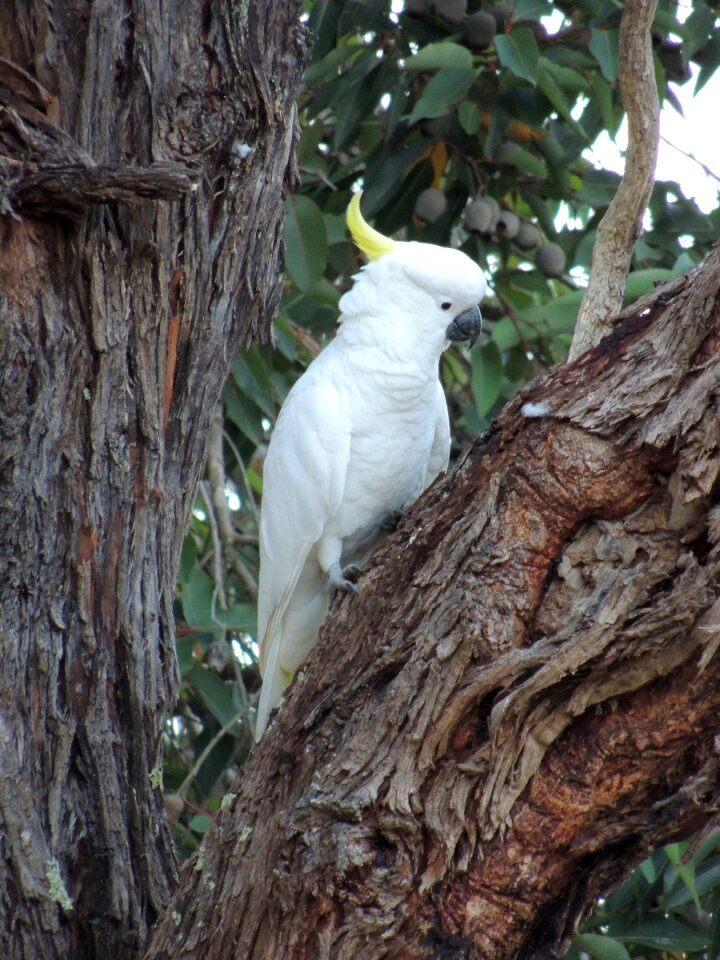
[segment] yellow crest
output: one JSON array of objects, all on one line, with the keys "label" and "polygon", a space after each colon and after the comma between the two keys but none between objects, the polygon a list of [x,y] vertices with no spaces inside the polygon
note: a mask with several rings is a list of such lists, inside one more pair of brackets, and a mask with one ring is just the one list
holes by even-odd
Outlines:
[{"label": "yellow crest", "polygon": [[383,235],[370,226],[363,218],[360,208],[361,191],[354,194],[348,206],[346,214],[346,221],[354,242],[369,260],[375,260],[393,251],[396,245],[395,241]]}]

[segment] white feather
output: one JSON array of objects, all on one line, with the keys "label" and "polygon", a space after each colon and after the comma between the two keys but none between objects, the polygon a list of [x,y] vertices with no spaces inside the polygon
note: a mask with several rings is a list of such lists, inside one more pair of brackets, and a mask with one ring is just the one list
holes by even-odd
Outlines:
[{"label": "white feather", "polygon": [[271,711],[314,644],[329,606],[328,572],[333,565],[362,564],[382,536],[382,521],[389,513],[406,508],[447,465],[451,443],[447,407],[438,375],[439,357],[448,344],[445,331],[452,317],[478,304],[486,287],[480,268],[461,252],[419,243],[397,243],[394,251],[367,265],[341,300],[340,330],[331,344],[317,357],[290,392],[275,425],[263,471],[263,495],[260,530],[260,574],[258,616],[263,682],[256,724],[256,738],[263,734]]}]

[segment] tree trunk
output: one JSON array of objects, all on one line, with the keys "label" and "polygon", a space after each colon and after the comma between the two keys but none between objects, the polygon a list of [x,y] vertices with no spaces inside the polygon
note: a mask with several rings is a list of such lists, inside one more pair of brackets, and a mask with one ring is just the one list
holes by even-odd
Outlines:
[{"label": "tree trunk", "polygon": [[274,722],[248,762],[153,937],[147,960],[203,957],[207,960],[342,960],[549,957],[561,954],[578,920],[653,847],[701,825],[719,802],[720,658],[719,514],[711,499],[718,473],[720,366],[720,250],[704,264],[638,302],[598,347],[525,390],[462,458],[454,472],[427,491],[360,580],[360,595],[339,601],[305,670],[299,674]]},{"label": "tree trunk", "polygon": [[301,64],[299,3],[103,2],[28,0],[0,8],[0,369],[2,405],[0,475],[0,627],[3,639],[3,669],[0,681],[0,953],[5,958],[136,958],[150,925],[167,903],[176,879],[172,843],[162,814],[161,747],[163,717],[177,690],[172,606],[180,549],[203,464],[209,422],[230,362],[243,341],[266,341],[279,294],[279,253],[284,187],[290,167]]}]

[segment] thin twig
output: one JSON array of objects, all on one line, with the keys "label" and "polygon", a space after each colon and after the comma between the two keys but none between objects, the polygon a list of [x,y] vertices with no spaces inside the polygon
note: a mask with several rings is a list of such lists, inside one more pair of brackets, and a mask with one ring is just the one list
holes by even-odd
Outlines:
[{"label": "thin twig", "polygon": [[542,363],[537,356],[537,352],[527,339],[524,333],[516,311],[510,301],[500,293],[496,291],[496,295],[502,306],[513,325],[526,355],[530,359],[536,374],[542,376],[547,372],[547,365]]},{"label": "thin twig", "polygon": [[258,592],[257,582],[243,562],[238,553],[234,553],[231,557],[228,558],[228,562],[234,573],[243,584],[253,600],[257,600]]},{"label": "thin twig", "polygon": [[213,547],[213,579],[215,583],[215,588],[222,610],[227,610],[227,600],[224,587],[223,555],[221,538],[216,517],[213,501],[204,480],[200,485],[200,492],[206,507],[208,523],[210,528]]},{"label": "thin twig", "polygon": [[661,136],[661,140],[679,153],[699,166],[707,176],[715,180],[720,183],[720,176],[718,175],[709,167],[693,154],[684,150],[664,136]]},{"label": "thin twig", "polygon": [[223,408],[221,400],[216,406],[212,417],[208,448],[207,467],[207,474],[224,553],[226,556],[234,541],[235,535],[226,494],[226,478],[224,461],[223,438]]},{"label": "thin twig", "polygon": [[224,439],[227,443],[236,459],[237,464],[243,481],[243,485],[247,504],[254,516],[256,526],[259,526],[259,513],[255,501],[254,493],[250,484],[245,465],[238,449],[229,435],[226,430],[224,433]]},{"label": "thin twig", "polygon": [[237,656],[233,653],[232,662],[235,675],[236,684],[239,691],[243,710],[245,715],[245,723],[253,738],[255,734],[255,726],[249,697],[242,674],[241,665]]},{"label": "thin twig", "polygon": [[217,531],[221,544],[223,561],[231,568],[250,594],[253,599],[257,599],[257,585],[255,579],[246,567],[236,550],[236,546],[247,539],[237,534],[234,528],[226,495],[226,479],[223,444],[224,440],[222,403],[218,402],[212,419],[207,460],[207,473],[210,486],[213,509],[217,522]]},{"label": "thin twig", "polygon": [[258,535],[240,534],[236,532],[234,535],[234,543],[237,545],[244,545],[257,547],[259,542]]},{"label": "thin twig", "polygon": [[228,732],[236,723],[243,720],[247,712],[244,704],[243,708],[221,727],[211,739],[198,757],[196,761],[184,780],[176,792],[185,801],[185,795],[191,784],[195,779],[207,757],[212,750],[216,745]]},{"label": "thin twig", "polygon": [[574,337],[568,359],[573,360],[600,341],[612,328],[614,318],[620,311],[636,238],[640,235],[644,213],[653,187],[659,140],[659,105],[653,61],[650,29],[654,19],[656,0],[628,0],[624,6],[620,27],[619,80],[621,95],[628,119],[628,143],[624,173],[616,193],[598,226],[588,286],[579,311]]}]

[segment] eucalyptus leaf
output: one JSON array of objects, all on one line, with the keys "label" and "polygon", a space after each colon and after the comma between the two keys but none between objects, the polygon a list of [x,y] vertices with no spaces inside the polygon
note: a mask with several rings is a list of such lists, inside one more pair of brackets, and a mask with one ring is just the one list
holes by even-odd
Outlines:
[{"label": "eucalyptus leaf", "polygon": [[321,278],[324,270],[327,256],[327,233],[322,211],[312,199],[303,195],[291,195],[287,200],[284,237],[285,245],[285,267],[292,281],[303,291],[309,292]]},{"label": "eucalyptus leaf", "polygon": [[539,88],[557,111],[560,116],[567,120],[570,118],[570,105],[563,91],[558,84],[552,74],[545,68],[541,61],[541,67],[537,80]]},{"label": "eucalyptus leaf", "polygon": [[624,944],[608,936],[596,934],[580,934],[575,937],[575,945],[586,952],[595,960],[630,960],[630,955]]},{"label": "eucalyptus leaf", "polygon": [[470,101],[466,100],[459,105],[458,112],[458,121],[465,132],[471,135],[475,134],[480,127],[482,120],[482,113],[478,105]]},{"label": "eucalyptus leaf", "polygon": [[495,38],[495,45],[499,59],[502,65],[513,72],[518,77],[527,80],[534,85],[537,79],[539,59],[539,51],[533,31],[528,27],[516,27],[509,34],[499,35]]},{"label": "eucalyptus leaf", "polygon": [[209,829],[212,824],[212,819],[208,816],[204,814],[195,814],[189,822],[190,829],[199,833],[204,833]]},{"label": "eucalyptus leaf", "polygon": [[431,43],[424,47],[416,54],[404,60],[404,69],[410,71],[430,71],[445,68],[458,68],[471,71],[473,63],[471,52],[465,47],[450,41],[442,41],[437,43]]},{"label": "eucalyptus leaf", "polygon": [[305,73],[305,84],[309,86],[315,83],[320,83],[337,74],[339,68],[351,58],[361,52],[362,46],[348,46],[332,49],[323,59],[310,64]]},{"label": "eucalyptus leaf", "polygon": [[622,942],[650,947],[659,951],[679,951],[690,952],[704,950],[708,939],[704,933],[691,927],[672,916],[655,913],[636,923],[628,925],[621,933],[615,932],[614,937]]},{"label": "eucalyptus leaf", "polygon": [[547,175],[547,166],[543,158],[537,155],[515,143],[507,143],[503,151],[502,160],[503,164],[508,164],[531,175],[541,180],[545,179]]},{"label": "eucalyptus leaf", "polygon": [[513,15],[515,20],[540,20],[542,17],[549,16],[553,13],[554,5],[548,0],[514,0],[513,5]]},{"label": "eucalyptus leaf", "polygon": [[603,76],[594,72],[590,79],[590,83],[594,100],[600,109],[604,124],[610,136],[614,136],[619,126],[621,117],[621,111],[614,109],[611,88],[609,84]]},{"label": "eucalyptus leaf", "polygon": [[[202,699],[205,705],[221,727],[231,723],[238,713],[236,705],[233,697],[231,684],[223,679],[214,672],[199,664],[194,664],[185,674],[184,680],[193,686]],[[231,735],[235,728],[231,726],[229,731]]]},{"label": "eucalyptus leaf", "polygon": [[473,70],[461,67],[442,68],[428,83],[413,109],[409,118],[410,124],[425,118],[434,118],[443,116],[448,113],[454,104],[464,96],[475,79],[475,75]]},{"label": "eucalyptus leaf", "polygon": [[241,391],[235,383],[233,378],[229,378],[223,389],[223,397],[224,409],[226,417],[239,428],[246,438],[256,445],[262,442],[263,432],[260,421],[261,411],[254,401]]},{"label": "eucalyptus leaf", "polygon": [[480,417],[485,417],[499,399],[503,373],[503,364],[501,355],[495,342],[491,340],[473,351],[471,356],[472,372],[471,382],[476,409]]},{"label": "eucalyptus leaf", "polygon": [[228,629],[254,633],[256,629],[256,610],[253,604],[233,604],[227,611],[221,608],[213,580],[200,568],[196,567],[184,585],[182,596],[182,608],[185,621],[196,630],[207,631],[223,631]]},{"label": "eucalyptus leaf", "polygon": [[590,32],[591,34],[589,48],[597,60],[604,76],[607,81],[614,82],[617,77],[619,62],[619,31],[612,29],[601,29],[593,27]]}]

